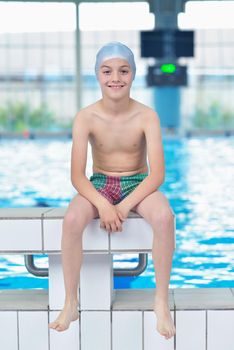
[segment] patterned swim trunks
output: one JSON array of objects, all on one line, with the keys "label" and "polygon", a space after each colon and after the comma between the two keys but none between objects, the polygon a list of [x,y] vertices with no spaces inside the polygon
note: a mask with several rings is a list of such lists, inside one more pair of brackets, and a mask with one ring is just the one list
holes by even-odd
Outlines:
[{"label": "patterned swim trunks", "polygon": [[98,192],[103,195],[106,199],[110,201],[111,204],[117,204],[120,202],[136,188],[148,175],[148,173],[139,173],[134,175],[128,176],[111,176],[100,173],[94,173],[90,178],[91,182]]}]

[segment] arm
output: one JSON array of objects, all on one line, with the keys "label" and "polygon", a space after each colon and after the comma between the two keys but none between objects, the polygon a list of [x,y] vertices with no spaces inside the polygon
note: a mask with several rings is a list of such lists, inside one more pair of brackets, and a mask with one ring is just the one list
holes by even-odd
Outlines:
[{"label": "arm", "polygon": [[73,124],[72,137],[73,138],[71,156],[71,180],[72,184],[79,193],[86,198],[97,208],[105,202],[107,201],[94,187],[88,179],[85,174],[86,165],[87,161],[87,156],[88,140],[89,132],[88,121],[84,112],[79,112],[76,116]]},{"label": "arm", "polygon": [[118,231],[122,231],[121,220],[117,214],[115,207],[104,197],[98,192],[86,176],[85,172],[87,160],[87,152],[89,131],[88,122],[84,113],[80,112],[77,115],[74,121],[73,130],[73,139],[71,159],[71,181],[73,185],[80,194],[91,202],[98,210],[99,215],[100,219],[100,227],[105,229],[109,232]]},{"label": "arm", "polygon": [[157,190],[159,186],[163,183],[165,174],[164,155],[163,150],[162,141],[159,118],[155,112],[151,112],[147,117],[144,126],[144,131],[146,139],[147,151],[148,158],[149,162],[149,167],[150,169],[149,174],[121,203],[125,206],[130,210],[147,196]]}]

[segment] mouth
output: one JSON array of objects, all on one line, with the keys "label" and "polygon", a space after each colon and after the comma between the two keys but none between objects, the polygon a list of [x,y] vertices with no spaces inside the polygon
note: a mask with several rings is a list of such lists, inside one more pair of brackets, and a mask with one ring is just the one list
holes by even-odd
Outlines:
[{"label": "mouth", "polygon": [[113,89],[116,89],[117,90],[122,88],[123,87],[125,86],[123,85],[109,85],[107,86]]}]

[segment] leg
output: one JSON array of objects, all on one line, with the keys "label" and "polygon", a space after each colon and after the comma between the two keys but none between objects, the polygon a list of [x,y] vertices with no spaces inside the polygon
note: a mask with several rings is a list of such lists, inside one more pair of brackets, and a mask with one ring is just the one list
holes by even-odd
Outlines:
[{"label": "leg", "polygon": [[168,339],[175,334],[175,328],[170,313],[168,302],[168,292],[173,253],[175,244],[174,239],[174,215],[165,196],[161,192],[157,191],[151,194],[142,200],[143,201],[136,206],[131,210],[138,212],[137,213],[146,219],[152,227],[154,235],[153,239],[152,256],[155,270],[156,286],[156,290],[154,310],[157,316],[157,330]]},{"label": "leg", "polygon": [[98,210],[84,197],[79,194],[77,194],[70,203],[63,220],[62,250],[62,260],[65,290],[65,304],[63,309],[56,320],[48,326],[58,331],[62,331],[68,328],[71,321],[75,321],[78,317],[77,304],[78,306],[77,291],[79,280],[83,254],[82,249],[82,238],[84,229],[93,218],[98,217]]}]

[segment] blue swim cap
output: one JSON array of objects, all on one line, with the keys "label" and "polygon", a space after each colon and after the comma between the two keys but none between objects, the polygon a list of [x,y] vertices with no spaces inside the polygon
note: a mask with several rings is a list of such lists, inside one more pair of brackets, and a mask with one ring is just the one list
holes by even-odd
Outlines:
[{"label": "blue swim cap", "polygon": [[131,68],[133,76],[133,80],[135,78],[136,68],[133,52],[125,45],[119,42],[110,42],[102,47],[98,52],[96,56],[95,71],[97,79],[98,77],[98,72],[100,67],[103,62],[109,59],[114,58],[121,58],[127,61],[129,64]]}]

